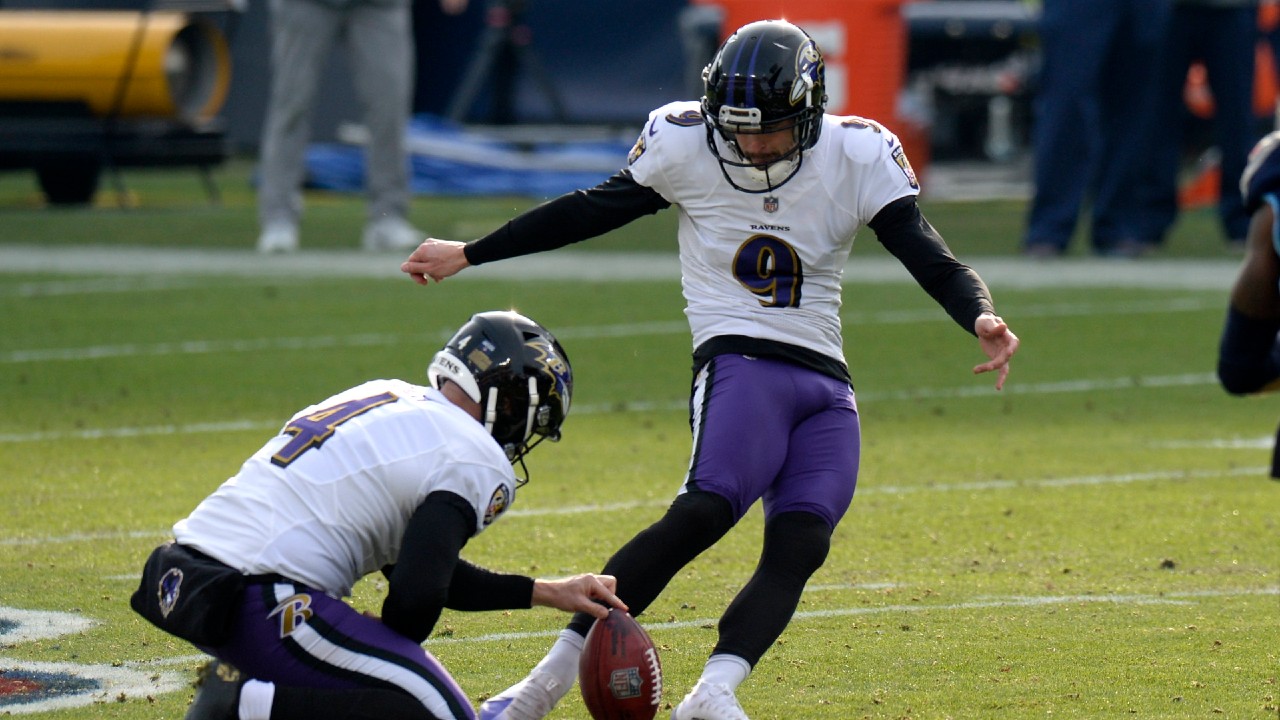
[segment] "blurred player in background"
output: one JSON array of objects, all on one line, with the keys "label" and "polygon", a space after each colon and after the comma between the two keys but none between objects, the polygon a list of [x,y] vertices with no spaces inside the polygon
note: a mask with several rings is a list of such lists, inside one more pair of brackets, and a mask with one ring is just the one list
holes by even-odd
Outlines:
[{"label": "blurred player in background", "polygon": [[[410,0],[268,0],[271,71],[268,105],[262,133],[258,196],[260,231],[256,249],[264,253],[293,252],[299,248],[299,225],[302,214],[306,148],[310,138],[311,116],[332,48],[341,44],[347,53],[368,136],[365,152],[365,183],[369,210],[361,242],[365,250],[404,250],[416,246],[424,236],[407,221],[410,194],[409,163],[404,138],[412,109],[415,57]],[[464,12],[469,0],[438,0],[447,15]]]},{"label": "blurred player in background", "polygon": [[1253,97],[1259,12],[1257,0],[1174,0],[1170,5],[1170,16],[1157,55],[1158,59],[1151,84],[1157,88],[1145,118],[1140,181],[1125,190],[1140,200],[1141,237],[1157,247],[1164,245],[1179,215],[1179,178],[1191,120],[1186,99],[1189,69],[1199,64],[1210,94],[1212,142],[1218,152],[1217,212],[1225,238],[1232,247],[1243,247],[1249,224],[1249,215],[1243,208],[1238,188],[1249,150],[1258,137],[1253,112]]},{"label": "blurred player in background", "polygon": [[[206,672],[186,720],[471,720],[475,710],[446,669],[422,647],[444,608],[475,611],[549,606],[604,617],[607,605],[621,607],[611,577],[586,574],[562,580],[540,580],[488,571],[459,557],[464,546],[510,508],[519,484],[512,466],[543,439],[557,439],[570,404],[572,372],[563,348],[545,328],[512,311],[475,314],[433,359],[428,369],[429,388],[394,379],[369,381],[299,412],[232,477],[174,526],[174,542],[153,551],[132,604],[147,619],[218,658]],[[379,617],[360,613],[342,600],[362,576],[382,570],[389,584]]]},{"label": "blurred player in background", "polygon": [[[1240,183],[1245,208],[1251,215],[1244,261],[1232,290],[1219,350],[1218,375],[1224,389],[1235,396],[1275,391],[1280,386],[1280,225],[1280,130],[1266,135],[1252,150]],[[1280,435],[1272,463],[1271,476],[1280,480]]]},{"label": "blurred player in background", "polygon": [[[1024,253],[1033,258],[1056,258],[1066,253],[1083,207],[1089,211],[1088,231],[1094,254],[1111,257],[1137,257],[1152,249],[1152,238],[1141,237],[1146,230],[1142,205],[1132,192],[1150,160],[1143,156],[1144,135],[1156,96],[1155,71],[1171,8],[1171,0],[1042,0],[1038,34],[1042,54],[1033,128],[1034,185],[1024,237]],[[1159,116],[1159,122],[1175,123],[1175,117]]]},{"label": "blurred player in background", "polygon": [[[764,502],[764,547],[757,569],[719,620],[719,639],[699,681],[672,713],[676,720],[745,719],[734,691],[788,625],[808,579],[826,559],[833,530],[851,504],[860,463],[860,424],[846,360],[839,317],[842,275],[857,229],[866,224],[962,328],[975,334],[988,360],[973,371],[997,373],[996,388],[1003,387],[1018,340],[994,311],[989,291],[975,272],[957,261],[917,207],[918,182],[896,136],[872,120],[825,115],[824,59],[808,33],[786,21],[762,21],[743,26],[723,43],[706,71],[703,101],[674,102],[652,112],[623,170],[595,188],[570,193],[518,216],[491,234],[468,244],[428,238],[401,267],[419,283],[442,280],[471,265],[557,248],[609,232],[640,217],[674,206],[679,214],[678,237],[686,311],[693,334],[695,375],[690,406],[694,451],[687,475],[664,517],[626,543],[604,566],[635,614],[643,612],[682,568],[726,534],[758,500]],[[580,612],[526,679],[482,705],[481,718],[541,718],[574,685],[583,639],[595,618]]]}]

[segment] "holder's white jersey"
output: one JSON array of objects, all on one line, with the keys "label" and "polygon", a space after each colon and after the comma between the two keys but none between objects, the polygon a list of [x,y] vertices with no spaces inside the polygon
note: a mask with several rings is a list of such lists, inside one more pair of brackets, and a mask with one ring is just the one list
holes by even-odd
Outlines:
[{"label": "holder's white jersey", "polygon": [[436,390],[397,380],[374,380],[348,390],[299,412],[230,478],[173,529],[176,539],[248,574],[277,573],[337,597],[347,596],[358,579],[397,560],[407,522],[429,493],[447,490],[467,500],[475,510],[478,534],[513,502],[516,480],[509,460],[483,426]]},{"label": "holder's white jersey", "polygon": [[[919,186],[897,137],[874,121],[853,117],[824,116],[819,141],[805,153],[797,174],[773,191],[756,194],[736,190],[724,177],[720,164],[707,147],[707,133],[697,101],[671,103],[652,112],[628,160],[635,181],[652,189],[679,209],[678,241],[686,309],[695,348],[714,336],[741,335],[801,346],[843,362],[840,310],[842,274],[857,230],[892,200],[919,193]],[[744,170],[729,168],[737,185],[763,187]]]}]

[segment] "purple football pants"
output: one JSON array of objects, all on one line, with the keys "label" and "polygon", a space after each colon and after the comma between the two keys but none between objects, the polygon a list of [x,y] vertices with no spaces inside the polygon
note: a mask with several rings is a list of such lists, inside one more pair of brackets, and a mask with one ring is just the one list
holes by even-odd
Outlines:
[{"label": "purple football pants", "polygon": [[860,426],[853,389],[845,382],[785,361],[730,354],[713,357],[695,376],[690,408],[694,452],[682,492],[694,489],[720,494],[731,502],[736,520],[741,518],[756,500],[762,499],[766,520],[784,512],[802,511],[819,516],[833,529],[849,508],[855,490],[860,458]]},{"label": "purple football pants", "polygon": [[379,620],[363,616],[347,603],[302,585],[289,582],[251,585],[246,589],[234,636],[225,646],[205,649],[253,678],[286,686],[343,689],[396,687],[418,699],[435,717],[447,720],[474,720],[475,714],[465,694],[443,666],[420,645],[382,624]]}]

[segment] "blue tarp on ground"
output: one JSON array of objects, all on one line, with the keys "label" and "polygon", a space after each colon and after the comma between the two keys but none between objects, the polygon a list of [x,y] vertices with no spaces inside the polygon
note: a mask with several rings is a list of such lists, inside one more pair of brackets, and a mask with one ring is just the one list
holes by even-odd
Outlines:
[{"label": "blue tarp on ground", "polygon": [[[534,143],[512,142],[466,129],[436,117],[418,115],[410,124],[407,143],[412,166],[411,187],[415,194],[448,195],[515,195],[546,198],[598,184],[625,166],[631,142],[621,140],[547,141]],[[353,144],[316,144],[309,148],[306,157],[308,187],[341,192],[358,192],[364,189],[364,159],[357,132],[352,132]]]}]

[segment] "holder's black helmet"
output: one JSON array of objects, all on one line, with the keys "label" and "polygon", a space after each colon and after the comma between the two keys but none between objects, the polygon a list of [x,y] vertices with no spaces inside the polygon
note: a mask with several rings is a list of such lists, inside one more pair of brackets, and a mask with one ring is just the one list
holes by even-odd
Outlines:
[{"label": "holder's black helmet", "polygon": [[[561,426],[569,411],[573,382],[569,360],[560,344],[548,330],[527,317],[512,311],[492,311],[473,315],[432,359],[427,371],[429,382],[438,389],[445,378],[454,382],[473,400],[481,405],[482,422],[514,464],[542,439],[559,440]],[[540,436],[532,443],[528,443],[534,435]]]},{"label": "holder's black helmet", "polygon": [[[735,188],[748,192],[766,192],[783,184],[798,172],[804,151],[813,147],[819,138],[826,99],[823,58],[815,42],[804,30],[786,20],[768,20],[746,24],[725,40],[703,73],[705,92],[702,102],[702,115],[708,129],[707,141],[729,181]],[[746,161],[737,145],[736,134],[771,132],[792,129],[795,145],[786,156],[763,169]],[[744,187],[729,174],[730,167],[746,169],[757,183],[763,182],[766,187]]]}]

